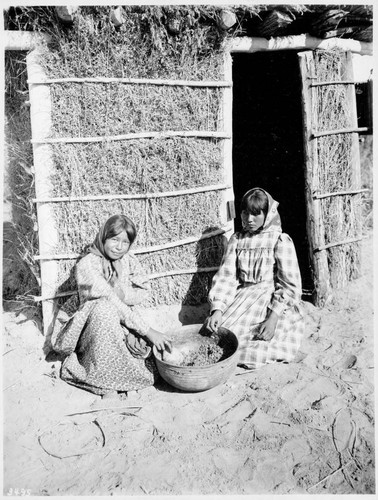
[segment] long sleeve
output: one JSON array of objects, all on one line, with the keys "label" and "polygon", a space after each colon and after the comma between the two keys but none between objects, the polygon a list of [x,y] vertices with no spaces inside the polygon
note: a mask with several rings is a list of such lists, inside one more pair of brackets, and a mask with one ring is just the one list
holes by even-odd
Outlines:
[{"label": "long sleeve", "polygon": [[219,310],[224,312],[227,308],[234,300],[239,282],[237,275],[237,255],[236,251],[237,247],[237,238],[236,234],[233,234],[230,239],[220,267],[213,279],[212,287],[209,294],[210,311]]},{"label": "long sleeve", "polygon": [[80,299],[81,302],[101,298],[107,298],[117,309],[120,315],[120,319],[124,323],[126,327],[134,330],[141,335],[145,335],[149,329],[149,325],[135,309],[126,304],[118,297],[113,288],[106,280],[102,273],[102,267],[101,258],[89,253],[76,265],[76,276]]},{"label": "long sleeve", "polygon": [[274,253],[276,264],[275,288],[269,308],[280,315],[288,308],[299,303],[301,299],[302,289],[301,277],[296,252],[292,239],[287,234],[282,233],[277,242]]}]

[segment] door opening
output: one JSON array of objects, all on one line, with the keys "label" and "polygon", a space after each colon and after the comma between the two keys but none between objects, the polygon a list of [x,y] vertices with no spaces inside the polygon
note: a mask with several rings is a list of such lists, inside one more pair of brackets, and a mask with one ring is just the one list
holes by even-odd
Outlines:
[{"label": "door opening", "polygon": [[260,187],[266,190],[278,201],[283,231],[290,235],[295,245],[302,277],[303,299],[313,288],[313,280],[309,262],[306,227],[306,214],[301,96],[301,85],[297,51],[270,51],[250,54],[233,54],[233,178],[236,210],[235,229],[239,231],[241,227],[239,207],[242,195],[251,187]]}]

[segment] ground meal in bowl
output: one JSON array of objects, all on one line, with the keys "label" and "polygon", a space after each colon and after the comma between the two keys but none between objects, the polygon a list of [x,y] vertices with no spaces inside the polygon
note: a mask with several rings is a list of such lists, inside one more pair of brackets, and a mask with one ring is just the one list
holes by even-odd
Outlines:
[{"label": "ground meal in bowl", "polygon": [[180,362],[179,366],[204,366],[214,364],[229,357],[234,351],[232,344],[226,339],[221,339],[217,336],[213,336],[211,337],[204,337],[203,340],[197,349],[194,349],[185,354],[182,361]]}]

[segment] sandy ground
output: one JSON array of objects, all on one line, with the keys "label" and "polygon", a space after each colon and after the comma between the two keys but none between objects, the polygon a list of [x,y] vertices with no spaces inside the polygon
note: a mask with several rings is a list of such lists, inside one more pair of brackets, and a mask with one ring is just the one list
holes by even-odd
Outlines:
[{"label": "sandy ground", "polygon": [[[129,394],[122,407],[94,412],[91,405],[100,399],[96,396],[68,385],[59,379],[60,362],[46,360],[43,351],[44,340],[37,317],[32,309],[4,312],[3,360],[4,430],[4,466],[3,493],[42,495],[112,495],[255,494],[259,493],[290,494],[373,494],[375,490],[374,437],[374,391],[372,238],[363,242],[363,276],[338,293],[323,311],[305,303],[307,328],[300,355],[295,363],[270,365],[256,371],[246,372],[238,369],[225,384],[201,393],[183,393],[162,382],[155,387]],[[148,311],[155,324],[166,330],[185,323],[199,322],[207,311],[180,311],[172,306]]]}]

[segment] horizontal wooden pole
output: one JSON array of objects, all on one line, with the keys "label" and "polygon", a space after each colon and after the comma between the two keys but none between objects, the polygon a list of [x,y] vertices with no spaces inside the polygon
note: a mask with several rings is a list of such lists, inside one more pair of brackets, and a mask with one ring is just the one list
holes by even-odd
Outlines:
[{"label": "horizontal wooden pole", "polygon": [[216,267],[196,268],[192,268],[177,270],[166,271],[149,275],[149,279],[155,279],[163,277],[173,276],[177,275],[190,274],[205,273],[216,272],[219,268],[217,265]]},{"label": "horizontal wooden pole", "polygon": [[337,242],[328,244],[314,249],[314,253],[317,252],[325,250],[332,247],[343,245],[360,241],[366,237],[362,236],[361,237],[355,238],[350,239]]},{"label": "horizontal wooden pole", "polygon": [[[135,249],[132,253],[135,254],[153,253],[154,252],[188,244],[192,243],[220,235],[228,232],[232,230],[231,228],[221,228],[216,230],[200,236],[192,237],[164,244],[147,247],[143,247]],[[75,254],[73,253],[71,254],[38,255],[34,256],[34,260],[72,260],[76,259],[83,254]]]},{"label": "horizontal wooden pole", "polygon": [[311,87],[323,86],[332,85],[338,85],[342,84],[347,85],[354,85],[358,83],[360,83],[355,81],[339,80],[335,80],[333,81],[325,81],[313,82],[311,85]]},{"label": "horizontal wooden pole", "polygon": [[357,127],[353,127],[351,128],[346,128],[342,129],[330,130],[320,132],[316,132],[312,134],[312,138],[316,138],[324,136],[340,134],[349,133],[356,133],[361,132],[368,131],[368,127],[363,127],[355,128]]},{"label": "horizontal wooden pole", "polygon": [[54,78],[42,80],[28,80],[28,85],[42,85],[51,84],[74,83],[111,83],[134,84],[166,86],[178,86],[201,87],[232,87],[232,82],[228,81],[204,81],[163,79],[120,78],[113,77],[109,78],[104,77],[82,78],[66,77],[68,78]]},{"label": "horizontal wooden pole", "polygon": [[323,199],[329,197],[339,196],[348,195],[360,194],[361,193],[370,191],[370,189],[359,189],[361,190],[345,191],[341,191],[330,193],[325,193],[317,195],[313,195],[313,199]]},{"label": "horizontal wooden pole", "polygon": [[46,43],[51,43],[52,37],[46,33],[40,33],[28,31],[8,30],[4,30],[2,33],[2,37],[3,45],[5,50],[18,51],[29,51],[33,50],[38,46],[45,42]]},{"label": "horizontal wooden pole", "polygon": [[133,133],[121,135],[111,136],[85,137],[77,137],[71,138],[67,137],[61,138],[54,138],[32,139],[30,143],[34,144],[72,143],[88,143],[107,142],[123,140],[128,140],[150,138],[155,138],[186,137],[214,138],[223,139],[230,139],[231,135],[224,132],[210,131],[164,131],[160,132],[149,132]]},{"label": "horizontal wooden pole", "polygon": [[137,194],[113,194],[103,195],[62,197],[46,198],[37,198],[33,199],[33,203],[45,203],[89,201],[132,199],[146,199],[159,198],[172,197],[219,190],[230,189],[230,185],[221,184],[219,185],[203,186],[184,190],[164,192]]},{"label": "horizontal wooden pole", "polygon": [[[177,270],[165,271],[158,273],[154,273],[146,277],[150,280],[164,277],[188,274],[206,273],[215,272],[220,268],[216,266],[217,267],[196,268],[192,268]],[[74,295],[79,292],[75,291],[69,291],[63,292],[50,297],[34,296],[29,296],[36,302],[46,301],[49,300],[53,300]]]},{"label": "horizontal wooden pole", "polygon": [[302,49],[313,50],[317,49],[324,50],[330,50],[339,49],[343,51],[347,51],[364,55],[373,55],[373,43],[367,42],[362,42],[351,39],[344,39],[336,37],[325,39],[315,37],[308,34],[285,36],[268,38],[258,37],[235,37],[225,42],[225,49],[233,53],[249,53],[273,50],[298,50]]}]

